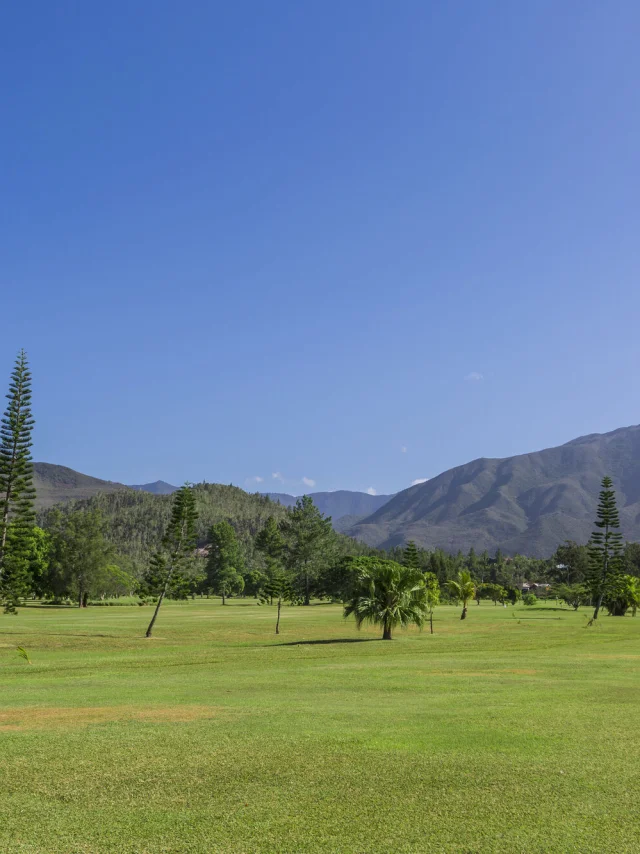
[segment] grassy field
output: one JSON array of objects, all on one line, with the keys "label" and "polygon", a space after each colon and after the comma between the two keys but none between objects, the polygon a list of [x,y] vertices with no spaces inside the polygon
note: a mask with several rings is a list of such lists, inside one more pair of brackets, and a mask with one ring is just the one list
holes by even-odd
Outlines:
[{"label": "grassy field", "polygon": [[[336,605],[284,608],[281,636],[273,636],[274,609],[239,600],[223,608],[217,600],[166,604],[152,640],[142,639],[151,608],[109,607],[85,610],[24,608],[17,617],[0,615],[0,852],[22,852],[150,852],[287,852],[345,852],[363,854],[398,852],[640,852],[640,618],[602,618],[597,628],[586,629],[587,612],[549,608],[471,606],[468,620],[461,624],[457,607],[438,608],[435,633],[399,632],[392,643],[379,641],[376,629],[358,633]],[[33,662],[30,666],[14,650],[25,645]]]}]

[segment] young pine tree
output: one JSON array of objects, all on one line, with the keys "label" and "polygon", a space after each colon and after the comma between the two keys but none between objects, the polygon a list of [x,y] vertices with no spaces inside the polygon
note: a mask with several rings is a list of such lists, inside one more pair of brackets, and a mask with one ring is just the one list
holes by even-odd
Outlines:
[{"label": "young pine tree", "polygon": [[151,637],[154,625],[164,598],[174,580],[184,574],[185,567],[193,560],[197,539],[196,527],[198,518],[194,489],[187,483],[174,494],[172,514],[162,542],[162,550],[153,557],[152,570],[159,593],[158,601],[152,618],[146,633],[147,638]]},{"label": "young pine tree", "polygon": [[409,541],[404,549],[403,560],[403,565],[413,569],[420,569],[420,561],[417,547],[414,541]]},{"label": "young pine tree", "polygon": [[244,562],[234,527],[227,521],[222,521],[213,525],[209,533],[209,554],[206,570],[206,583],[214,592],[222,597],[222,604],[226,605],[226,599],[229,594],[240,593],[244,590],[244,579],[242,573],[244,569]]},{"label": "young pine tree", "polygon": [[277,618],[275,630],[275,634],[279,634],[281,608],[284,601],[293,602],[296,598],[290,582],[283,570],[276,570],[273,574],[267,581],[264,587],[261,598],[263,602],[269,602],[272,604],[276,599],[277,609]]},{"label": "young pine tree", "polygon": [[0,424],[0,597],[5,603],[5,612],[15,613],[18,598],[27,592],[29,585],[29,559],[35,515],[34,509],[35,493],[33,486],[33,469],[31,457],[32,433],[34,423],[31,410],[31,374],[28,367],[26,354],[23,349],[18,355],[12,374],[7,398],[9,402]]},{"label": "young pine tree", "polygon": [[335,556],[336,538],[331,525],[331,517],[325,517],[314,504],[311,497],[306,495],[297,500],[296,504],[282,525],[282,530],[285,542],[285,561],[294,585],[300,594],[304,605],[310,605],[311,596],[317,591],[317,583],[321,570],[327,566]]},{"label": "young pine tree", "polygon": [[618,530],[620,525],[612,479],[606,476],[602,481],[602,488],[599,495],[596,526],[598,530],[593,533],[589,545],[589,557],[588,582],[594,606],[593,622],[597,619],[608,588],[613,585],[622,573],[623,562],[622,535]]}]

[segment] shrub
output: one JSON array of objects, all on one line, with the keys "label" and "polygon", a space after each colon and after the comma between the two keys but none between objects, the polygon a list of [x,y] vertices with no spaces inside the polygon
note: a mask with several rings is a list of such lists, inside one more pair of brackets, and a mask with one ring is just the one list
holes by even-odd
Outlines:
[{"label": "shrub", "polygon": [[537,597],[532,593],[528,593],[523,596],[523,603],[527,606],[532,606],[537,604]]}]

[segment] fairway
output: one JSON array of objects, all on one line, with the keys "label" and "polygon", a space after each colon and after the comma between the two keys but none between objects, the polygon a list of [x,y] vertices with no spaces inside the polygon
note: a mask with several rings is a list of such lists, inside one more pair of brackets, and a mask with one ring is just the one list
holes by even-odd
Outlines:
[{"label": "fairway", "polygon": [[[274,636],[275,609],[236,599],[223,608],[218,599],[164,604],[152,640],[142,638],[152,610],[148,607],[22,608],[18,616],[0,616],[0,816],[0,852],[84,853],[297,852],[523,852],[640,852],[640,738],[640,619],[603,617],[596,628],[587,629],[588,609],[470,606],[467,621],[459,621],[459,607],[439,607],[434,632],[396,631],[394,642],[382,642],[377,629],[356,630],[335,604],[283,608],[281,635]],[[25,646],[33,664],[18,657],[16,646]]]}]

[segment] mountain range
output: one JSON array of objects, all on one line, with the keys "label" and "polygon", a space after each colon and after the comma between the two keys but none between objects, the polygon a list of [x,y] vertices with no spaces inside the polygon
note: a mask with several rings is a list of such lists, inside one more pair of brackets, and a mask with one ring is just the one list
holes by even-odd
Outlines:
[{"label": "mountain range", "polygon": [[[592,531],[601,479],[606,474],[613,478],[620,510],[621,530],[626,540],[640,540],[640,426],[630,426],[607,433],[586,435],[558,447],[501,459],[480,458],[391,496],[345,491],[312,493],[313,500],[322,512],[331,516],[337,529],[372,546],[389,547],[412,541],[427,548],[440,547],[448,551],[469,550],[494,552],[498,547],[507,554],[522,553],[546,558],[567,538],[586,543]],[[66,467],[37,462],[34,466],[37,506],[43,508],[58,502],[91,497],[97,493],[131,489],[163,496],[177,489],[164,481],[130,487],[81,474]],[[297,498],[286,493],[267,493],[272,500],[291,507]]]},{"label": "mountain range", "polygon": [[640,426],[632,426],[604,434],[593,434],[578,438],[558,447],[502,459],[479,459],[447,471],[423,484],[406,489],[393,497],[379,510],[347,527],[344,532],[373,546],[388,547],[411,540],[427,548],[440,547],[448,551],[467,550],[473,546],[476,551],[501,549],[508,554],[519,552],[532,556],[547,557],[566,539],[587,542],[593,529],[601,480],[606,474],[613,478],[621,520],[621,530],[625,539],[640,540]]},{"label": "mountain range", "polygon": [[[323,514],[330,516],[334,522],[345,517],[365,517],[375,512],[389,501],[393,497],[389,495],[373,495],[356,491],[336,490],[338,491],[310,493],[310,497]],[[289,507],[294,506],[297,500],[297,496],[283,493],[263,493],[272,500]]]}]

